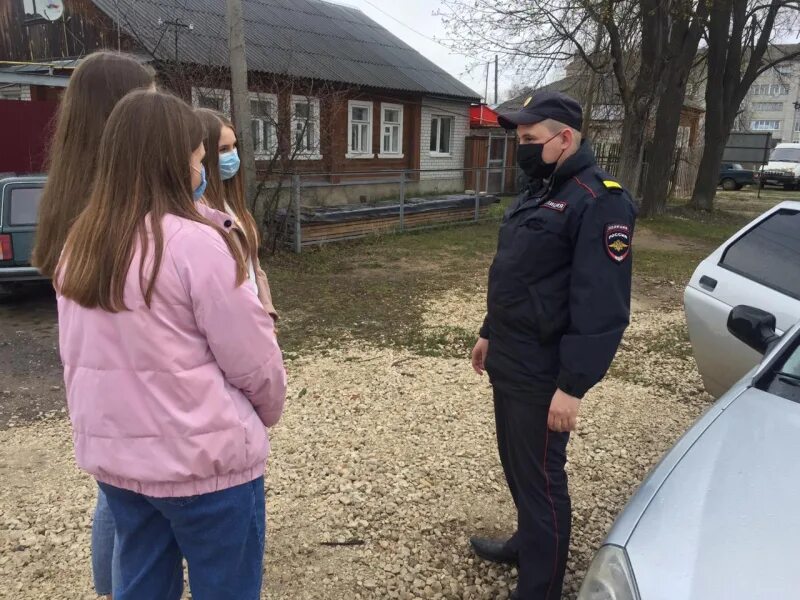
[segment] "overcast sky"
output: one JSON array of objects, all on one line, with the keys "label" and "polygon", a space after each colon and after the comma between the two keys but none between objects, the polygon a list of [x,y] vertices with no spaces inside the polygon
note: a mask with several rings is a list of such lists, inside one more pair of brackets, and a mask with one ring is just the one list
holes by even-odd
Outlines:
[{"label": "overcast sky", "polygon": [[[328,0],[333,2],[358,8],[372,19],[390,31],[432,61],[470,87],[480,95],[484,95],[486,80],[485,67],[476,68],[473,73],[468,72],[469,59],[453,53],[433,40],[446,38],[447,34],[440,18],[433,15],[441,5],[440,0]],[[501,73],[499,82],[501,98],[504,90],[510,82],[506,81]],[[490,84],[490,101],[493,102],[493,82],[494,74],[492,70]]]}]

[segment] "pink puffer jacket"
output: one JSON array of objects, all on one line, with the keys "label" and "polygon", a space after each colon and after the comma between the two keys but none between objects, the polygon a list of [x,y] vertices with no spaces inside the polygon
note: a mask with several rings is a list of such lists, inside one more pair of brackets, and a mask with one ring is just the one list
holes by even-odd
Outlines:
[{"label": "pink puffer jacket", "polygon": [[[129,311],[114,314],[98,309],[87,309],[59,295],[60,346],[77,463],[101,482],[155,497],[180,497],[209,493],[251,481],[263,474],[270,446],[265,428],[277,424],[283,409],[286,385],[282,356],[274,334],[273,321],[249,285],[235,286],[235,262],[220,235],[207,226],[169,215],[163,219],[165,250],[150,309],[145,306],[139,283],[140,251],[135,252],[125,287],[125,301]],[[198,205],[205,216],[225,227],[231,227],[229,215]]]}]

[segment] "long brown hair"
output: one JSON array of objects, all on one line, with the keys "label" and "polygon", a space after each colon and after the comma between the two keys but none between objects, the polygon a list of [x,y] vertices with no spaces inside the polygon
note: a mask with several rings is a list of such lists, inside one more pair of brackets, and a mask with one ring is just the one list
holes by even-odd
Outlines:
[{"label": "long brown hair", "polygon": [[123,291],[138,239],[141,250],[139,265],[139,284],[146,303],[150,306],[162,261],[164,239],[161,221],[165,214],[171,214],[213,227],[224,239],[237,263],[237,284],[241,284],[247,276],[245,260],[231,234],[201,216],[197,210],[193,198],[190,163],[191,154],[201,145],[204,135],[202,123],[191,107],[179,98],[163,92],[136,91],[121,100],[111,114],[101,140],[96,181],[88,204],[68,235],[63,258],[56,272],[57,285],[63,295],[88,308],[99,307],[110,312],[126,310]]},{"label": "long brown hair", "polygon": [[234,177],[226,181],[222,181],[219,168],[219,143],[223,126],[235,130],[233,123],[223,114],[210,109],[196,109],[198,114],[203,122],[206,130],[206,136],[204,140],[206,151],[204,162],[206,170],[208,185],[204,196],[209,206],[220,211],[227,212],[225,204],[229,205],[241,225],[244,235],[242,242],[245,255],[250,257],[257,265],[259,241],[256,223],[252,215],[246,206],[243,179],[243,174],[241,169]]},{"label": "long brown hair", "polygon": [[49,150],[47,182],[40,202],[38,223],[32,262],[45,276],[52,277],[65,243],[69,229],[88,201],[96,167],[100,141],[106,121],[117,103],[132,90],[151,87],[154,82],[154,71],[128,55],[109,52],[97,52],[85,59],[73,73],[59,108],[55,133]]}]

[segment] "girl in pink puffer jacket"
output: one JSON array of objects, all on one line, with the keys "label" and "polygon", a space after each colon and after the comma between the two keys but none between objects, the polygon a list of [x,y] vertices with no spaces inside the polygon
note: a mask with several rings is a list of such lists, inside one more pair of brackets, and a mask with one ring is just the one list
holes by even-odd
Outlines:
[{"label": "girl in pink puffer jacket", "polygon": [[101,141],[98,175],[89,204],[72,228],[56,275],[61,349],[76,456],[79,466],[94,476],[106,494],[115,520],[120,546],[121,579],[114,600],[182,597],[182,558],[188,562],[194,599],[257,599],[260,595],[264,540],[264,471],[269,445],[266,429],[277,423],[283,408],[287,380],[271,319],[251,289],[241,285],[247,276],[245,259],[230,232],[230,217],[194,201],[203,194],[203,129],[192,109],[177,97],[148,90],[127,95],[112,112]]}]

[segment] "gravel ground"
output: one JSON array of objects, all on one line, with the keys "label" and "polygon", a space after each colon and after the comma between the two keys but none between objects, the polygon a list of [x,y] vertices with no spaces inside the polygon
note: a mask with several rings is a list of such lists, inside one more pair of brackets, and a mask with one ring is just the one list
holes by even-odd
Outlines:
[{"label": "gravel ground", "polygon": [[[466,360],[427,357],[353,341],[336,351],[309,353],[289,364],[291,387],[285,417],[272,433],[273,452],[268,475],[268,547],[264,598],[293,600],[393,598],[504,599],[512,588],[516,572],[474,560],[466,542],[472,533],[503,534],[513,531],[513,508],[496,453],[491,396],[487,382],[473,375]],[[636,314],[612,374],[586,398],[578,428],[570,443],[568,468],[574,507],[574,533],[564,598],[575,598],[583,574],[614,518],[645,473],[709,403],[691,359],[681,311],[660,308]],[[9,418],[0,442],[0,598],[92,598],[89,556],[90,517],[95,493],[94,482],[74,466],[68,421],[57,409],[27,414],[38,420]],[[482,316],[481,296],[458,293],[431,300],[424,327],[460,327],[475,330]],[[38,353],[46,358],[40,386],[28,395],[64,394],[52,388],[52,328]],[[25,393],[9,388],[7,399]]]}]

